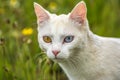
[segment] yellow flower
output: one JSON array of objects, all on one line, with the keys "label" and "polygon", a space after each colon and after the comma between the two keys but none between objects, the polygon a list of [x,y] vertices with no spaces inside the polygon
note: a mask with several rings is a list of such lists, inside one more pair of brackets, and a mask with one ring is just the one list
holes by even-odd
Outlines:
[{"label": "yellow flower", "polygon": [[52,10],[56,10],[57,8],[57,4],[55,2],[51,2],[49,5],[49,8]]},{"label": "yellow flower", "polygon": [[22,30],[22,34],[26,36],[29,35],[31,35],[33,33],[33,29],[31,28],[25,28]]},{"label": "yellow flower", "polygon": [[10,6],[13,7],[18,7],[19,5],[18,0],[10,0]]}]

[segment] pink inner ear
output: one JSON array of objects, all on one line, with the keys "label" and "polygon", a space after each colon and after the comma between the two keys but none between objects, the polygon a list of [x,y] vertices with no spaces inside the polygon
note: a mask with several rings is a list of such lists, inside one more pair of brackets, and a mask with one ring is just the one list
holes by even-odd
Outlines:
[{"label": "pink inner ear", "polygon": [[49,17],[47,13],[45,11],[39,4],[35,3],[34,5],[35,11],[37,18],[38,22],[41,23],[49,19]]},{"label": "pink inner ear", "polygon": [[70,19],[71,19],[77,22],[82,23],[85,21],[86,17],[87,9],[86,11],[86,6],[84,2],[81,2],[77,4],[73,10],[70,15]]}]

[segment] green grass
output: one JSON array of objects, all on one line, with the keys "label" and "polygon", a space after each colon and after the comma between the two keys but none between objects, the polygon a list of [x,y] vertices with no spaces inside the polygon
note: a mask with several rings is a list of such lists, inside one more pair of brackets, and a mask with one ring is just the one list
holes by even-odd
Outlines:
[{"label": "green grass", "polygon": [[[34,12],[33,3],[33,2],[37,2],[43,6],[44,8],[53,13],[59,14],[63,13],[65,14],[69,13],[72,9],[80,0],[32,0],[26,1],[28,0],[0,0],[0,80],[66,80],[66,76],[58,65],[58,64],[53,62],[47,58],[47,56],[43,53],[39,47],[37,39],[37,30],[36,17]],[[120,37],[120,0],[83,0],[86,2],[88,9],[88,18],[91,30],[95,33],[102,36],[116,37]],[[30,30],[34,31],[29,34],[23,34],[24,29],[28,30],[29,28]]]}]

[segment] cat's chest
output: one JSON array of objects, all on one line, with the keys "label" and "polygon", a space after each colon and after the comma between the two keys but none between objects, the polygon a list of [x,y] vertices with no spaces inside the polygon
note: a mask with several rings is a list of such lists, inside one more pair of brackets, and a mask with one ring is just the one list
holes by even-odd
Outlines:
[{"label": "cat's chest", "polygon": [[[97,63],[100,63],[96,60],[93,59],[95,58],[91,55],[89,55],[89,56],[84,54],[86,52],[83,52],[84,57],[83,55],[83,58],[81,53],[79,56],[78,56],[74,58],[72,58],[69,60],[63,63],[59,63],[59,64],[66,74],[68,76],[69,80],[97,80],[94,78],[98,77],[97,78],[102,76],[101,73],[102,75],[104,71],[102,71],[102,67],[101,69],[100,64]],[[100,66],[98,67],[95,66]]]},{"label": "cat's chest", "polygon": [[90,74],[94,74],[91,70],[93,69],[88,68],[87,69],[85,65],[84,67],[82,66],[81,68],[81,65],[77,63],[76,64],[74,63],[69,63],[71,64],[68,63],[64,64],[59,64],[66,74],[68,76],[69,80],[94,80],[89,78],[92,78],[92,76],[95,76]]}]

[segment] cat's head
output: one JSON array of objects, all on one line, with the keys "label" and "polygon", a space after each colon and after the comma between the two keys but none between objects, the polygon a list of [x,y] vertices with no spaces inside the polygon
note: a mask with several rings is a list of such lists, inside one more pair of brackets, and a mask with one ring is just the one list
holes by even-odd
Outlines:
[{"label": "cat's head", "polygon": [[84,2],[83,1],[79,3],[78,3],[72,11],[68,15],[64,15],[64,14],[58,16],[54,14],[52,14],[47,11],[42,7],[39,4],[35,3],[34,4],[35,12],[37,17],[38,31],[38,39],[40,47],[45,51],[48,57],[54,60],[65,60],[75,55],[77,55],[77,52],[81,50],[84,45],[86,34],[88,28],[88,24],[86,16],[87,12],[86,6]]}]

